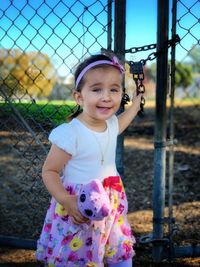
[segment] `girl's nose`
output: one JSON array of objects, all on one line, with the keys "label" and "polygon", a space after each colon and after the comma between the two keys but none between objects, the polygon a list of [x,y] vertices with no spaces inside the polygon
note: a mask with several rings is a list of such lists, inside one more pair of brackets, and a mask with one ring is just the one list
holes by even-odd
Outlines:
[{"label": "girl's nose", "polygon": [[109,90],[103,90],[102,95],[102,100],[106,101],[110,101],[111,97],[111,95]]}]

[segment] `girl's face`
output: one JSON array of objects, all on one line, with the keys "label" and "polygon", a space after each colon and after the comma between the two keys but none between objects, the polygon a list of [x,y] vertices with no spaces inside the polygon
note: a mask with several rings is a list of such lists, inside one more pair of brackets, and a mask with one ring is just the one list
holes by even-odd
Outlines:
[{"label": "girl's face", "polygon": [[77,103],[82,107],[83,111],[82,115],[86,121],[90,119],[97,121],[104,121],[109,118],[118,111],[121,102],[122,96],[122,76],[120,72],[117,68],[110,66],[101,67],[89,70],[85,75],[83,79],[84,79],[84,84],[80,92],[75,91],[74,94]]}]

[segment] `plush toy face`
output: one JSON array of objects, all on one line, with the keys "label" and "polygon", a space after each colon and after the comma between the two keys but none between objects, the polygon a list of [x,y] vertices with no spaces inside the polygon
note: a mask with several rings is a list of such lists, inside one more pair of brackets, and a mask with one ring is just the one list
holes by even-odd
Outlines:
[{"label": "plush toy face", "polygon": [[83,185],[83,186],[78,197],[78,207],[83,216],[87,217],[91,220],[101,220],[105,217],[109,215],[111,209],[110,204],[110,202],[107,194],[102,184],[99,180],[95,179],[91,183]]}]

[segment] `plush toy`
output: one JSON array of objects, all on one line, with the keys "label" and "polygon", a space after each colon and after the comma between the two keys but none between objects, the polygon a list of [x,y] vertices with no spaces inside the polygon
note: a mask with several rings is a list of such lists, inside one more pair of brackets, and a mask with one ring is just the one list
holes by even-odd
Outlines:
[{"label": "plush toy", "polygon": [[108,196],[102,184],[99,180],[96,179],[91,182],[87,184],[83,185],[78,197],[78,207],[83,216],[88,218],[91,220],[101,220],[105,217],[108,216],[111,210],[110,201]]}]

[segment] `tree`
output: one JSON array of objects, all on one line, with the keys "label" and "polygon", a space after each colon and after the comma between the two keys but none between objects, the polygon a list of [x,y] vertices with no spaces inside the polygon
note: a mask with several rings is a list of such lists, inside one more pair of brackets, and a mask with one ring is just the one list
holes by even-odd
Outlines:
[{"label": "tree", "polygon": [[184,89],[188,87],[188,86],[192,84],[192,69],[190,65],[186,65],[181,63],[177,63],[176,65],[175,78],[175,83],[177,87],[182,87]]},{"label": "tree", "polygon": [[[177,87],[181,87],[185,88],[192,84],[192,69],[191,65],[190,65],[179,63],[176,64],[175,73],[175,79],[176,85]],[[147,78],[156,82],[156,63],[152,63],[150,67],[147,68],[146,72]]]},{"label": "tree", "polygon": [[6,85],[7,91],[10,96],[19,92],[33,96],[47,96],[51,93],[56,77],[54,68],[50,61],[48,55],[43,54],[40,52],[22,52],[18,49],[12,49],[5,50],[1,49],[0,52],[0,75],[3,81],[4,85]]},{"label": "tree", "polygon": [[199,44],[197,47],[197,45],[193,45],[192,49],[190,50],[189,57],[191,58],[193,67],[194,68],[194,72],[196,72],[200,73],[200,48]]}]

